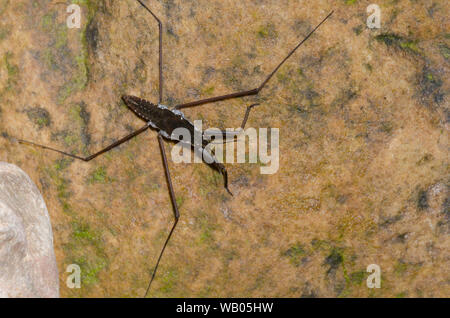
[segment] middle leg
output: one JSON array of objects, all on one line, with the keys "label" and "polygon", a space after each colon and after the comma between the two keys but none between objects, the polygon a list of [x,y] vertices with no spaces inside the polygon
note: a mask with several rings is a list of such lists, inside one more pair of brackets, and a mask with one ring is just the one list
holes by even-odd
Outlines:
[{"label": "middle leg", "polygon": [[229,94],[195,101],[181,104],[174,107],[178,109],[197,106],[205,104],[236,98],[247,96],[256,95],[262,90],[267,83],[290,56],[294,54],[297,49],[304,43],[308,40],[311,35],[332,15],[334,11],[331,11],[302,41],[287,54],[287,55],[274,69],[259,86],[253,89]]}]

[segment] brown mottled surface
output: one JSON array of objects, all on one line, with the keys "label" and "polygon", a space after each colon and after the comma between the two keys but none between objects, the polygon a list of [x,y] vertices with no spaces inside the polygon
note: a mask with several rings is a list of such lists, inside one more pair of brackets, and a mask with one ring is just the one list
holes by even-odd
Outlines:
[{"label": "brown mottled surface", "polygon": [[[256,0],[252,1],[209,0],[189,1],[146,1],[164,23],[165,105],[256,87],[287,52],[333,8],[336,13],[277,74],[259,96],[203,106],[184,111],[189,118],[203,118],[205,126],[238,127],[247,105],[257,100],[263,104],[249,116],[249,127],[280,127],[280,170],[274,175],[259,175],[259,164],[227,165],[234,197],[230,197],[222,187],[222,177],[203,164],[170,164],[182,218],[162,262],[150,296],[295,297],[305,296],[376,297],[449,297],[449,239],[448,108],[450,40],[447,1],[380,0],[383,28],[374,31],[366,28],[366,7],[374,1],[351,0],[325,1]],[[14,136],[83,154],[94,152],[143,124],[120,101],[121,94],[131,94],[157,102],[157,24],[133,1],[74,1],[83,7],[82,29],[66,29],[64,5],[49,6],[50,1],[0,1],[0,160],[18,165],[30,175],[44,195],[52,220],[62,297],[143,296],[153,266],[172,221],[172,212],[155,132],[150,131],[88,164],[65,159],[61,155],[15,144]],[[82,289],[72,291],[65,286],[67,264],[78,263],[82,269]],[[373,262],[382,267],[382,288],[367,289],[365,268]]]}]

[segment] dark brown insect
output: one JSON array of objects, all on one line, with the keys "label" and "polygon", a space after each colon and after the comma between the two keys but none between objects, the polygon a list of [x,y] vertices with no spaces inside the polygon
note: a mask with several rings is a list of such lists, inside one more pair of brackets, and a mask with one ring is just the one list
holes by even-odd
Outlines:
[{"label": "dark brown insect", "polygon": [[[207,164],[222,174],[224,179],[224,185],[229,194],[227,170],[224,165],[217,160],[214,156],[206,147],[211,141],[203,132],[196,131],[194,126],[179,109],[190,107],[236,98],[258,94],[277,71],[292,54],[333,14],[333,11],[328,14],[297,46],[295,46],[258,87],[252,89],[195,101],[180,104],[171,109],[162,104],[163,91],[162,48],[162,24],[158,17],[144,4],[142,0],[136,0],[145,10],[149,12],[158,23],[159,31],[159,99],[157,104],[152,103],[144,99],[138,97],[126,95],[121,98],[127,106],[140,118],[147,122],[144,126],[101,150],[87,157],[82,157],[75,155],[50,147],[23,140],[18,140],[20,143],[35,146],[57,152],[64,155],[80,160],[89,161],[129,140],[150,128],[155,129],[158,133],[158,140],[160,148],[175,218],[174,223],[159,255],[146,291],[145,296],[147,295],[156,274],[161,259],[166,247],[177,224],[180,216],[172,183],[165,150],[163,139],[171,141],[181,141],[171,135],[176,128],[185,128],[190,131],[192,139],[196,132],[201,134],[201,142],[197,144],[192,140],[182,141],[204,156],[210,157]],[[253,104],[247,108],[241,127],[244,128],[249,115],[250,110],[258,104]],[[228,132],[223,131],[222,133],[226,138]]]}]

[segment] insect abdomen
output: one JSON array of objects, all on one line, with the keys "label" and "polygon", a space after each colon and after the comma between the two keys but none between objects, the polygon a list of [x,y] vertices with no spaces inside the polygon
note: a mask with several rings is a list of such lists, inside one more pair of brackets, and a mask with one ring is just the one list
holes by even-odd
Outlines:
[{"label": "insect abdomen", "polygon": [[137,116],[146,121],[152,121],[158,117],[157,110],[157,105],[153,104],[146,100],[134,96],[126,95],[121,97],[124,102]]},{"label": "insect abdomen", "polygon": [[128,95],[121,97],[125,103],[136,115],[150,124],[154,128],[161,131],[162,134],[167,138],[171,139],[172,133],[175,129],[180,127],[188,129],[192,136],[194,136],[194,127],[192,123],[186,119],[180,111],[175,112],[162,105],[156,105],[138,97]]}]

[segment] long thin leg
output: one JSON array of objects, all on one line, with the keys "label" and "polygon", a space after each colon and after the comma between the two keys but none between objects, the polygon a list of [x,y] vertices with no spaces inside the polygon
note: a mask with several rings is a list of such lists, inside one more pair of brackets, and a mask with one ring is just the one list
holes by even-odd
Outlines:
[{"label": "long thin leg", "polygon": [[161,251],[154,269],[151,279],[149,283],[144,297],[146,297],[150,289],[152,283],[156,274],[160,262],[167,245],[178,222],[180,215],[174,192],[172,183],[169,169],[166,155],[165,151],[164,142],[160,133],[158,133],[158,140],[160,148],[167,181],[172,204],[174,211],[174,223],[166,240]]},{"label": "long thin leg", "polygon": [[268,76],[262,83],[259,87],[253,89],[220,96],[195,101],[177,105],[175,108],[178,109],[196,106],[219,101],[235,98],[253,95],[257,95],[263,88],[266,84],[273,76],[289,57],[310,37],[328,18],[332,15],[334,11],[332,11],[293,49],[277,66]]},{"label": "long thin leg", "polygon": [[[242,132],[236,131],[238,132],[232,131],[234,132],[221,130],[222,136],[226,138],[224,139],[222,143],[226,143],[228,142],[235,141],[234,136],[236,136],[240,134]],[[240,127],[242,130],[244,129],[248,119],[251,109],[256,106],[260,104],[258,102],[247,107],[246,112],[244,116],[244,118]],[[207,131],[203,134],[206,136],[208,136],[208,131]],[[233,137],[233,139],[232,140],[228,140],[228,137]],[[211,142],[214,144],[218,144],[218,142]],[[211,135],[215,135],[215,133],[211,132]]]},{"label": "long thin leg", "polygon": [[60,150],[43,145],[28,141],[19,139],[18,142],[22,144],[27,144],[29,145],[38,147],[56,152],[76,159],[86,161],[86,162],[91,160],[104,153],[114,148],[136,136],[143,132],[149,128],[148,124],[145,125],[145,126],[141,128],[119,140],[115,142],[103,149],[87,157],[82,157],[65,152]]},{"label": "long thin leg", "polygon": [[137,0],[140,4],[143,7],[154,17],[158,24],[159,30],[159,104],[163,103],[162,102],[163,94],[163,69],[162,40],[162,24],[159,18],[141,1],[143,0]]},{"label": "long thin leg", "polygon": [[246,112],[244,116],[244,117],[243,121],[241,125],[241,129],[244,129],[248,119],[251,109],[256,106],[261,105],[258,103],[254,103],[256,104],[253,104],[247,107]]}]

